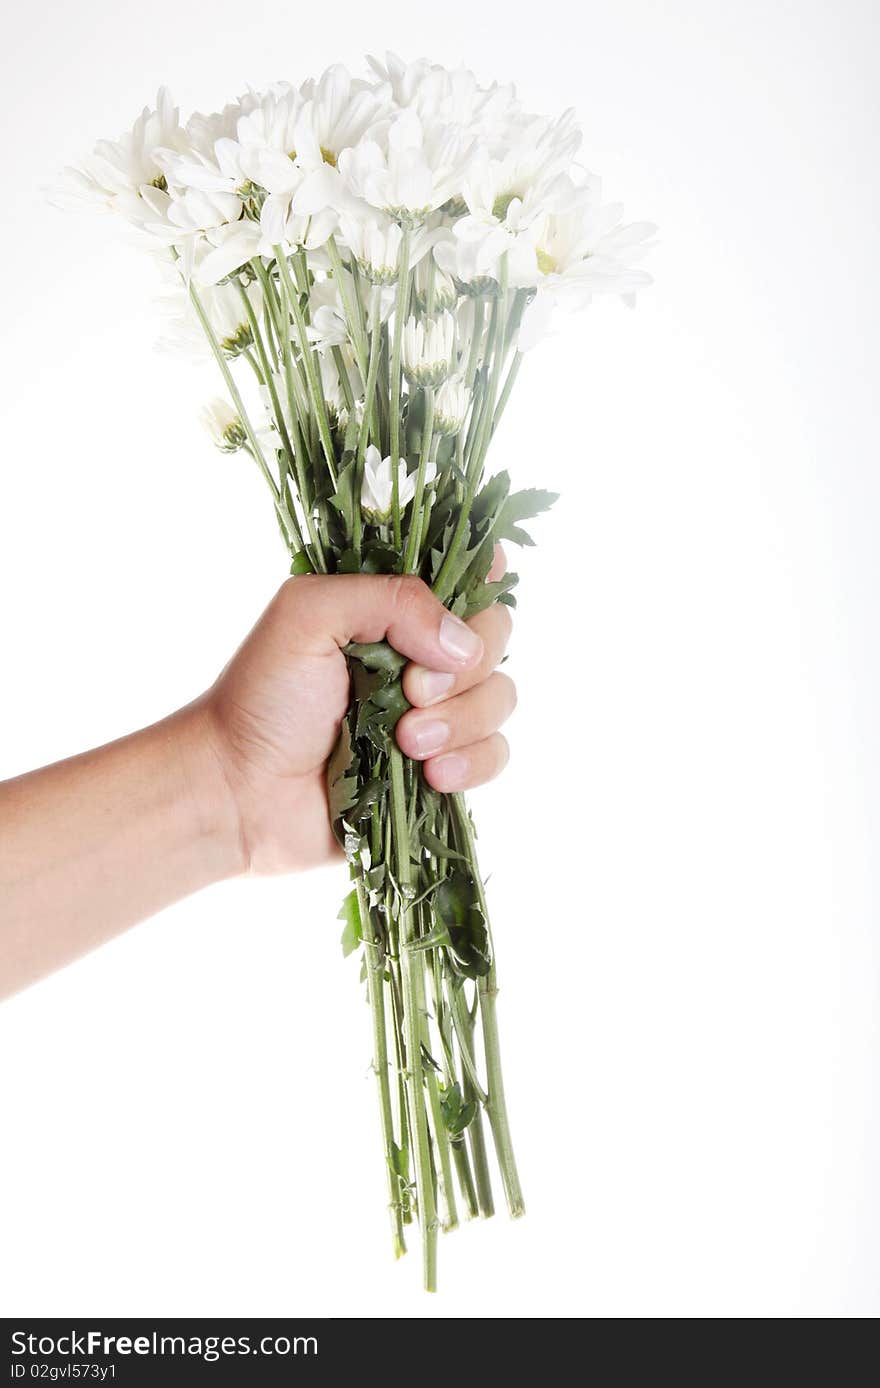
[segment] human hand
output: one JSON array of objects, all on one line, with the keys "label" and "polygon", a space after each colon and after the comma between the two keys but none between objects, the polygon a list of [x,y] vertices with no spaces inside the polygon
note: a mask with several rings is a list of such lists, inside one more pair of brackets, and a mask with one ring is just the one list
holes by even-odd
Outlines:
[{"label": "human hand", "polygon": [[[287,580],[198,708],[228,796],[228,821],[240,859],[239,868],[261,873],[288,871],[315,865],[340,855],[329,823],[325,769],[349,701],[349,674],[342,648],[349,643],[385,640],[412,662],[404,670],[403,690],[413,707],[397,722],[396,741],[407,755],[422,762],[427,782],[441,792],[466,790],[493,778],[507,764],[508,746],[498,729],[515,707],[513,680],[495,670],[506,648],[512,626],[509,607],[493,605],[465,624],[446,611],[424,583],[413,577],[359,575],[305,576]],[[500,549],[490,579],[505,571]]]}]

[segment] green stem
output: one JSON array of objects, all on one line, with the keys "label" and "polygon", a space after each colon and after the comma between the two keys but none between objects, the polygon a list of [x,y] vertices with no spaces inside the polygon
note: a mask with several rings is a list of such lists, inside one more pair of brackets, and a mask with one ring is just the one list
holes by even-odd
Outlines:
[{"label": "green stem", "polygon": [[423,1276],[425,1290],[436,1291],[437,1234],[438,1228],[424,1094],[424,1075],[421,1054],[421,1022],[425,1008],[422,952],[411,948],[413,915],[407,899],[407,891],[412,885],[409,829],[402,754],[392,741],[389,752],[392,828],[398,884],[400,891],[399,908],[403,1010],[407,1071],[407,1088],[410,1116],[410,1135],[414,1148],[417,1195],[422,1236]]},{"label": "green stem", "polygon": [[377,1079],[381,1123],[389,1194],[394,1254],[397,1259],[406,1252],[399,1181],[394,1164],[394,1131],[390,1089],[386,1018],[384,1000],[384,962],[362,879],[359,875],[356,880],[358,903],[363,932],[368,992],[373,1025],[373,1061]]},{"label": "green stem", "polygon": [[381,331],[378,320],[380,311],[381,287],[375,284],[371,290],[370,319],[373,326],[371,332],[369,362],[365,386],[364,409],[359,432],[356,460],[354,535],[354,548],[360,559],[362,549],[362,521],[360,503],[363,480],[365,455],[370,428],[380,359]]},{"label": "green stem", "polygon": [[493,435],[497,429],[508,402],[520,368],[523,354],[518,351],[515,355],[507,374],[502,392],[495,412],[491,431]]},{"label": "green stem", "polygon": [[[496,1214],[490,1174],[481,1107],[475,1086],[466,1072],[463,1079],[463,1095],[465,1102],[472,1102],[476,1104],[474,1116],[467,1129],[473,1166],[479,1212],[483,1218],[490,1218]],[[469,1014],[468,1023],[467,1046],[470,1051],[473,1047],[473,1024]]]},{"label": "green stem", "polygon": [[[245,288],[239,278],[236,281],[252,331],[254,342],[262,369],[264,383],[269,395],[277,428],[286,452],[289,471],[295,471],[296,459],[283,412],[280,405],[273,372],[271,368],[263,340],[257,315]],[[300,549],[304,548],[303,538],[293,504],[287,510]],[[284,479],[281,478],[281,491],[283,496]]]},{"label": "green stem", "polygon": [[194,284],[191,280],[188,287],[191,301],[225,381],[226,385],[244,429],[252,453],[272,493],[276,506],[280,500],[280,492],[267,464],[261,447],[244,405],[241,395]]},{"label": "green stem", "polygon": [[[496,1011],[496,1002],[498,992],[494,948],[490,935],[491,964],[488,974],[478,980],[478,997],[486,1065],[488,1099],[485,1106],[491,1126],[509,1212],[514,1218],[524,1214],[525,1208],[513,1150],[503,1084]],[[456,793],[450,796],[460,841],[470,865],[480,907],[489,931],[489,914],[478,863],[473,825],[462,793]]]},{"label": "green stem", "polygon": [[487,360],[492,359],[490,380],[483,398],[479,421],[474,432],[467,464],[467,483],[456,527],[445,558],[434,585],[434,592],[441,602],[446,602],[451,595],[459,576],[457,570],[461,550],[470,533],[470,511],[482,474],[483,464],[491,435],[491,427],[505,353],[503,319],[506,300],[507,267],[505,255],[501,263],[499,294],[494,304],[487,348]]},{"label": "green stem", "polygon": [[312,545],[313,561],[321,573],[328,572],[326,556],[320,532],[315,522],[305,466],[306,450],[300,425],[303,410],[297,390],[297,383],[300,379],[294,363],[289,317],[284,314],[271,277],[259,259],[254,259],[251,263],[261,282],[266,300],[272,307],[272,313],[276,316],[276,331],[281,351],[293,433],[292,454],[298,493]]},{"label": "green stem", "polygon": [[394,541],[395,549],[401,551],[401,516],[399,494],[400,428],[401,383],[401,357],[404,322],[408,307],[410,283],[409,271],[410,229],[405,225],[402,230],[399,265],[399,272],[390,371],[391,380],[390,423],[390,450],[392,477],[392,510]]},{"label": "green stem", "polygon": [[324,245],[329,257],[334,278],[338,288],[346,319],[349,333],[355,352],[362,379],[366,380],[368,356],[367,345],[356,306],[352,298],[349,285],[335,238],[332,234]]},{"label": "green stem", "polygon": [[335,488],[337,484],[336,458],[319,369],[307,334],[306,325],[296,288],[293,284],[287,259],[279,245],[274,248],[285,299],[285,305],[294,322],[305,372],[312,409],[317,425],[320,440],[331,479]]},{"label": "green stem", "polygon": [[439,1157],[440,1173],[440,1181],[446,1209],[446,1218],[443,1226],[445,1232],[453,1230],[459,1223],[455,1194],[451,1150],[449,1139],[441,1108],[437,1077],[434,1073],[425,1074],[425,1081],[432,1122],[435,1146]]},{"label": "green stem", "polygon": [[404,563],[404,573],[412,573],[416,571],[422,523],[422,508],[426,477],[433,435],[434,407],[434,389],[425,389],[425,413],[415,494],[413,499]]}]

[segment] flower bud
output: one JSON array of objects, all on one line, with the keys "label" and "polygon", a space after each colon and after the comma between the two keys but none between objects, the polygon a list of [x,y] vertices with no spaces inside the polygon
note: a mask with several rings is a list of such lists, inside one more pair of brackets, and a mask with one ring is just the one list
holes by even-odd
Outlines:
[{"label": "flower bud", "polygon": [[461,377],[450,377],[438,388],[434,405],[434,432],[441,436],[450,436],[458,433],[464,424],[470,402],[470,394]]},{"label": "flower bud", "polygon": [[202,410],[200,418],[216,447],[224,452],[231,453],[239,451],[246,442],[246,432],[238,415],[225,400],[216,397]]},{"label": "flower bud", "polygon": [[423,388],[433,388],[439,386],[449,374],[452,368],[455,338],[455,326],[453,317],[448,313],[443,313],[434,321],[410,318],[404,327],[403,340],[403,352],[404,370],[410,382]]}]

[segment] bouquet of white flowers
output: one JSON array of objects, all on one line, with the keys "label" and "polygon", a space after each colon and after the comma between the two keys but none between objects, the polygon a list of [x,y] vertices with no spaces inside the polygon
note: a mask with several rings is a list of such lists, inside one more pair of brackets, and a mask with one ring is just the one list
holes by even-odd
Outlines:
[{"label": "bouquet of white flowers", "polygon": [[[597,292],[631,296],[650,277],[636,267],[654,234],[649,224],[621,225],[621,207],[602,203],[598,181],[574,165],[581,135],[570,112],[553,121],[525,112],[510,86],[481,87],[470,72],[389,57],[362,80],[338,66],[297,88],[281,82],[185,124],[165,91],[117,143],[103,142],[70,178],[79,193],[122,214],[169,263],[220,369],[230,399],[209,406],[206,420],[219,447],[251,455],[270,493],[292,572],[418,574],[456,615],[466,619],[493,602],[513,603],[514,574],[487,582],[497,542],[532,543],[522,524],[555,500],[545,490],[512,491],[505,471],[484,480],[486,455],[528,347],[557,307],[581,307]],[[402,656],[384,643],[348,647],[353,697],[328,769],[329,810],[354,883],[341,912],[345,953],[360,949],[372,1015],[373,1051],[395,1253],[405,1252],[405,1227],[418,1218],[426,1288],[436,1287],[437,1231],[456,1226],[460,1201],[469,1216],[494,1212],[485,1128],[491,1131],[508,1209],[514,1217],[524,1210],[505,1104],[496,1019],[496,960],[471,818],[461,795],[440,796],[397,748],[393,728],[408,705],[401,687]]]}]

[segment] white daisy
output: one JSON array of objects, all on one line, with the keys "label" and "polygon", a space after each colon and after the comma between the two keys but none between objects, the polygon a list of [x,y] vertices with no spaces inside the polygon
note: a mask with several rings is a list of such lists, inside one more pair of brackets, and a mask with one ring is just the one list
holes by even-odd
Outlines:
[{"label": "white daisy", "polygon": [[[390,456],[383,458],[375,445],[369,445],[366,451],[361,499],[361,508],[366,519],[374,524],[384,524],[390,519],[393,505],[393,476]],[[408,474],[405,459],[400,458],[398,465],[398,498],[401,511],[414,498],[417,479],[416,474]],[[436,468],[432,462],[427,468],[425,478],[427,485],[436,479]]]}]

